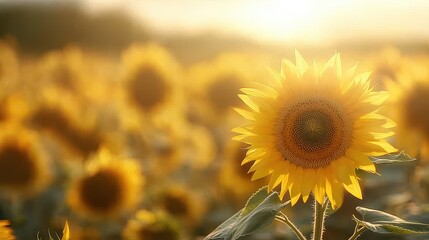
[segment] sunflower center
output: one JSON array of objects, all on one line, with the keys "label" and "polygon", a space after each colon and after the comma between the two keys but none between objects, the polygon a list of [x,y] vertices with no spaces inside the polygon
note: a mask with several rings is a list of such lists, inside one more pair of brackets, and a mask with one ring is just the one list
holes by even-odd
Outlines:
[{"label": "sunflower center", "polygon": [[20,146],[10,144],[10,145],[4,147],[0,151],[0,186],[18,187],[22,187],[27,185],[34,179],[35,175],[36,167],[34,161],[26,150],[19,147]]},{"label": "sunflower center", "polygon": [[164,100],[167,94],[167,89],[168,87],[165,80],[155,69],[148,67],[144,67],[136,73],[134,77],[130,82],[128,88],[129,93],[131,98],[141,109],[146,111],[151,110],[158,104]]},{"label": "sunflower center", "polygon": [[426,137],[429,137],[429,86],[417,86],[409,95],[405,102],[405,118],[406,122],[410,127],[422,132]]},{"label": "sunflower center", "polygon": [[172,214],[178,216],[182,216],[186,215],[189,211],[187,202],[185,198],[185,196],[176,196],[172,194],[167,194],[163,199],[163,204],[167,211]]},{"label": "sunflower center", "polygon": [[122,198],[123,192],[123,188],[119,176],[115,173],[109,170],[103,170],[105,171],[100,171],[93,175],[85,178],[82,182],[80,195],[83,203],[90,209],[97,212],[105,213],[117,207]]},{"label": "sunflower center", "polygon": [[351,121],[341,106],[338,102],[320,97],[321,98],[312,98],[302,99],[284,108],[281,116],[277,125],[277,140],[276,147],[282,154],[284,159],[304,168],[318,168],[328,166],[330,162],[344,155],[351,142],[352,136],[352,125]]},{"label": "sunflower center", "polygon": [[221,111],[225,111],[231,108],[240,104],[240,100],[237,95],[241,86],[236,76],[230,75],[225,75],[214,82],[209,86],[208,91],[208,98],[211,103],[215,108],[216,110]]},{"label": "sunflower center", "polygon": [[304,112],[296,118],[294,125],[294,133],[293,133],[295,142],[305,151],[317,151],[322,149],[329,145],[332,139],[334,128],[333,123],[329,116],[325,113],[316,109],[315,111]]}]

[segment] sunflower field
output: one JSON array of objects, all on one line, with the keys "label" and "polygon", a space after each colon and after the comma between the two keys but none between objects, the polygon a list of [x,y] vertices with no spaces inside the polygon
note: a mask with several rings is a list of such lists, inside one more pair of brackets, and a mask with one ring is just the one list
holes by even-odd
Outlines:
[{"label": "sunflower field", "polygon": [[[173,14],[169,19],[173,27],[163,34],[147,17],[142,26],[129,16],[131,10],[139,11],[137,1],[125,1],[129,11],[117,11],[121,3],[99,15],[91,13],[91,1],[66,1],[62,4],[48,1],[0,2],[0,240],[28,239],[83,240],[212,240],[348,239],[417,240],[429,239],[429,36],[423,40],[397,40],[333,41],[329,44],[288,41],[280,44],[238,35],[227,35],[210,32],[198,35],[175,29]],[[180,9],[170,1],[161,1],[161,5],[142,1],[147,15],[159,21],[158,14],[167,16]],[[215,5],[227,9],[233,3],[200,1],[214,11]],[[184,15],[195,14],[196,8],[189,6]],[[195,0],[182,3],[200,5]],[[97,9],[102,1],[93,1]]]}]

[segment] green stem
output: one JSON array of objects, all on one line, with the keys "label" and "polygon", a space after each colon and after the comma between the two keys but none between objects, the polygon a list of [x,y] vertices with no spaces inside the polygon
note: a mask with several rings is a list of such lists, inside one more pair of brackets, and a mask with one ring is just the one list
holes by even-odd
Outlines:
[{"label": "green stem", "polygon": [[356,227],[354,232],[353,235],[347,240],[356,240],[366,229],[365,227],[361,227],[361,228]]},{"label": "green stem", "polygon": [[277,220],[285,224],[291,228],[291,229],[300,240],[306,240],[305,236],[304,236],[298,228],[288,219],[286,215],[281,212],[280,213],[281,215],[276,217],[276,221]]},{"label": "green stem", "polygon": [[312,240],[322,240],[323,238],[324,223],[325,217],[325,213],[328,205],[328,201],[325,197],[324,203],[323,204],[319,204],[316,199],[315,197],[314,199],[315,204],[314,207],[314,216],[313,231],[313,235]]}]

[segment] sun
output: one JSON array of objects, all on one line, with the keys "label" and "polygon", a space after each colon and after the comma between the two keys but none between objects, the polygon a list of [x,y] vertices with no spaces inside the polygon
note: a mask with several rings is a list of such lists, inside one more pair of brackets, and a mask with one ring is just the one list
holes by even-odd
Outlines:
[{"label": "sun", "polygon": [[375,167],[368,157],[381,155],[397,151],[384,139],[395,134],[390,130],[395,124],[379,112],[382,104],[388,96],[387,92],[374,92],[369,79],[370,73],[356,74],[356,65],[343,73],[340,56],[336,53],[323,67],[316,64],[310,66],[297,51],[295,64],[287,60],[283,60],[281,73],[273,73],[273,83],[268,85],[257,84],[255,88],[243,88],[240,96],[250,109],[236,109],[240,114],[250,121],[248,125],[232,130],[240,134],[234,138],[250,145],[243,163],[254,162],[249,171],[253,173],[253,180],[271,175],[269,186],[270,191],[279,184],[281,188],[280,195],[282,199],[288,191],[293,205],[301,198],[306,202],[311,192],[314,194],[317,201],[322,204],[326,193],[334,209],[342,205],[344,189],[359,199],[363,197],[355,170],[360,169],[375,173]]}]

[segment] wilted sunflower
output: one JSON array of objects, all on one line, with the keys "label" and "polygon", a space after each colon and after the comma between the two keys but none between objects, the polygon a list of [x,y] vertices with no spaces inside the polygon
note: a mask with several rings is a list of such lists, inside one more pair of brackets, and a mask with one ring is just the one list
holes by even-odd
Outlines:
[{"label": "wilted sunflower", "polygon": [[176,108],[180,101],[178,93],[178,83],[180,83],[181,70],[178,64],[172,56],[163,48],[155,44],[134,44],[123,53],[122,60],[122,76],[124,87],[124,102],[129,103],[136,109],[145,115],[155,115],[172,108]]},{"label": "wilted sunflower", "polygon": [[48,184],[51,178],[51,173],[46,153],[43,150],[39,144],[40,140],[37,136],[35,132],[30,131],[14,125],[2,125],[2,130],[0,133],[0,191],[3,191],[15,197],[21,197],[34,194],[44,189]]},{"label": "wilted sunflower", "polygon": [[285,193],[289,192],[292,206],[302,197],[305,203],[312,191],[316,199],[322,205],[326,193],[334,210],[342,205],[344,189],[358,198],[362,198],[361,189],[355,172],[357,168],[372,172],[377,171],[368,156],[377,156],[396,151],[384,138],[394,135],[390,129],[395,123],[378,113],[381,105],[388,96],[387,92],[376,92],[371,88],[369,78],[370,73],[356,74],[355,66],[343,73],[339,54],[335,54],[324,66],[309,66],[300,54],[295,52],[296,64],[288,60],[283,60],[281,73],[273,73],[273,85],[257,84],[255,88],[245,88],[240,90],[246,94],[239,95],[251,110],[236,109],[238,112],[251,122],[246,126],[234,129],[239,135],[235,139],[251,145],[242,164],[254,161],[249,172],[254,172],[252,180],[271,175],[269,186],[270,191],[281,183],[280,197],[284,197]]},{"label": "wilted sunflower", "polygon": [[144,210],[139,210],[133,219],[129,220],[122,234],[125,240],[176,240],[180,239],[180,228],[177,222],[170,216],[164,213],[160,212],[151,212]]},{"label": "wilted sunflower", "polygon": [[140,194],[143,181],[138,164],[134,160],[120,159],[112,155],[105,149],[101,149],[99,154],[90,159],[86,166],[85,173],[74,181],[70,188],[68,196],[68,203],[73,210],[83,216],[89,216],[101,218],[107,217],[114,218],[134,208],[139,203],[141,194]]},{"label": "wilted sunflower", "polygon": [[405,65],[407,70],[401,73],[396,81],[386,81],[387,89],[391,94],[391,98],[389,100],[388,109],[392,115],[392,118],[398,123],[396,140],[397,144],[407,152],[413,156],[419,156],[422,161],[429,161],[429,71],[427,67],[429,63],[428,59],[421,61],[412,61]]},{"label": "wilted sunflower", "polygon": [[16,239],[13,233],[13,231],[10,227],[10,224],[8,220],[0,220],[0,239],[3,240],[14,240]]}]

